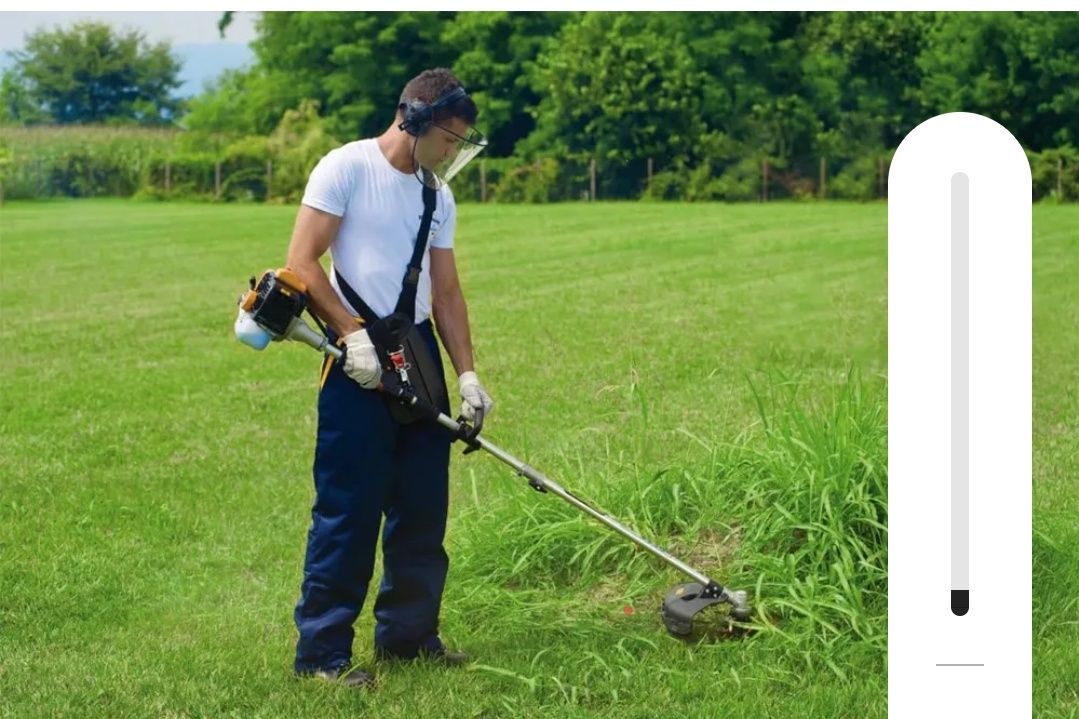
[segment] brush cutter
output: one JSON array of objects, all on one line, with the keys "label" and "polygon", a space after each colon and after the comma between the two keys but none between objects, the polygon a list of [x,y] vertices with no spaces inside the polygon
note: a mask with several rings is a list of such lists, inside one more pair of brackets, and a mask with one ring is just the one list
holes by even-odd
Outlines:
[{"label": "brush cutter", "polygon": [[[667,629],[674,637],[687,638],[693,635],[694,619],[706,608],[729,604],[729,631],[741,629],[733,622],[749,622],[753,613],[745,591],[733,591],[642,537],[611,516],[592,506],[537,470],[480,435],[484,414],[479,410],[471,426],[462,418],[454,420],[417,396],[410,383],[407,364],[399,347],[385,347],[382,356],[387,358],[379,391],[386,393],[410,409],[443,426],[466,446],[465,453],[483,450],[510,466],[535,490],[556,496],[597,520],[694,580],[674,587],[663,601],[659,612]],[[330,343],[325,335],[325,329],[314,314],[310,314],[323,333],[311,328],[300,315],[307,307],[305,287],[295,274],[287,269],[266,271],[258,281],[251,277],[251,289],[239,301],[240,308],[235,325],[237,338],[255,349],[262,349],[272,341],[289,340],[299,341],[339,360],[343,358],[345,350]]]}]

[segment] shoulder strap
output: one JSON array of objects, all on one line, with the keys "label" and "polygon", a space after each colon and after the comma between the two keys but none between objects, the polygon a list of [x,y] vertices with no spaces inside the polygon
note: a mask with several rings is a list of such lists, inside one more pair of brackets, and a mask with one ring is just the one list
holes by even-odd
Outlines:
[{"label": "shoulder strap", "polygon": [[413,253],[403,279],[402,289],[394,312],[402,313],[414,319],[417,288],[422,266],[422,261],[427,245],[429,233],[436,202],[436,191],[425,183],[423,187],[423,199],[424,209]]}]

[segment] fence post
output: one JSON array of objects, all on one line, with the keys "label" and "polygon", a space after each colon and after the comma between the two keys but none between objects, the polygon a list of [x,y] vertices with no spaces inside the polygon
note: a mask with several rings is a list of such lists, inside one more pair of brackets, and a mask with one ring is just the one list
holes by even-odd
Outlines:
[{"label": "fence post", "polygon": [[650,187],[652,183],[653,173],[653,158],[649,157],[647,160],[647,187]]},{"label": "fence post", "polygon": [[766,158],[763,162],[762,173],[762,201],[768,201],[768,188],[769,166],[768,160]]},{"label": "fence post", "polygon": [[165,164],[165,176],[164,174],[165,191],[166,195],[170,193],[171,189],[171,164],[169,159],[166,159]]},{"label": "fence post", "polygon": [[1064,198],[1063,195],[1063,157],[1058,155],[1057,171],[1057,201],[1062,202]]},{"label": "fence post", "polygon": [[270,199],[272,195],[272,184],[273,172],[272,159],[268,159],[266,165],[266,200]]},{"label": "fence post", "polygon": [[480,166],[480,185],[481,203],[485,203],[487,200],[486,161],[481,159]]},{"label": "fence post", "polygon": [[820,170],[819,191],[819,195],[822,199],[826,197],[826,158],[822,157],[820,160]]},{"label": "fence post", "polygon": [[220,198],[221,174],[221,165],[220,161],[215,161],[214,170],[214,194],[215,200]]},{"label": "fence post", "polygon": [[590,161],[590,199],[595,202],[596,199],[596,162],[594,156]]}]

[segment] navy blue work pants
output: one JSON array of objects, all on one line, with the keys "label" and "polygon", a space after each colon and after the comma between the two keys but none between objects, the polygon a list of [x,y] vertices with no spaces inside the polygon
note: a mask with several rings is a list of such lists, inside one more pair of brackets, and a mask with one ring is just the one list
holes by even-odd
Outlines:
[{"label": "navy blue work pants", "polygon": [[[401,425],[392,418],[384,395],[362,388],[345,374],[340,362],[326,360],[318,401],[318,429],[313,473],[316,493],[308,536],[301,595],[293,615],[299,633],[295,661],[296,672],[340,667],[352,660],[353,623],[363,608],[374,566],[377,540],[382,523],[383,576],[374,605],[376,647],[407,658],[438,646],[438,617],[449,560],[443,546],[448,506],[448,467],[452,433],[428,419]],[[418,324],[442,377],[442,363],[431,321]]]}]

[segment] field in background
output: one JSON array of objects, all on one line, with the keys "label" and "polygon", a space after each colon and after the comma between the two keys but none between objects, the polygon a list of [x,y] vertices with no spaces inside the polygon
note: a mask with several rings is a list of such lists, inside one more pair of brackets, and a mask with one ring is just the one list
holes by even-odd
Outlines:
[{"label": "field in background", "polygon": [[[475,655],[478,664],[462,672],[407,666],[382,671],[383,689],[370,696],[292,680],[293,620],[309,513],[318,357],[301,347],[275,345],[259,355],[231,339],[234,302],[249,275],[282,262],[295,209],[285,207],[96,201],[13,203],[0,210],[0,345],[3,353],[0,413],[0,716],[457,716],[886,716],[885,611],[886,569],[886,236],[884,204],[461,206],[457,254],[472,317],[479,372],[499,404],[487,431],[493,440],[722,579],[750,589],[775,627],[746,641],[686,645],[666,637],[655,613],[664,591],[682,578],[554,499],[536,493],[489,456],[454,454],[443,636]],[[1074,716],[1077,572],[1076,398],[1069,369],[1077,356],[1075,291],[1077,207],[1038,207],[1035,214],[1035,696],[1040,716]],[[368,604],[357,623],[356,660],[369,660],[372,620]]]}]

